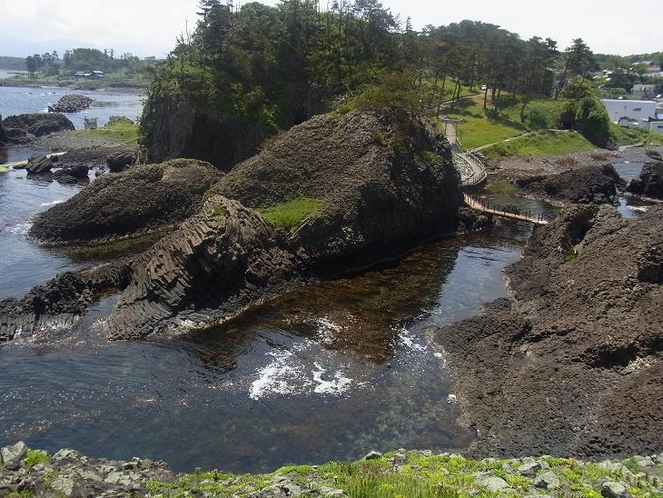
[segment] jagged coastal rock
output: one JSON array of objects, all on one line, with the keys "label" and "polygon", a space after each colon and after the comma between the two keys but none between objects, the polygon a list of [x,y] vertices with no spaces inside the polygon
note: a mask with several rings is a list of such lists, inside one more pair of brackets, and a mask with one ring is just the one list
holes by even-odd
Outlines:
[{"label": "jagged coastal rock", "polygon": [[[399,122],[367,113],[356,112],[340,117],[330,114],[317,117],[293,128],[256,156],[238,165],[212,188],[215,195],[208,198],[197,214],[141,256],[131,283],[123,293],[109,321],[112,337],[133,337],[166,331],[186,324],[201,326],[222,321],[250,304],[311,279],[322,278],[378,261],[438,234],[455,230],[457,226],[456,212],[461,202],[457,174],[450,160],[450,148],[434,130],[414,121]],[[291,229],[279,230],[265,221],[254,209],[280,205],[305,196],[317,200],[319,208]],[[397,151],[390,140],[391,136],[408,136],[410,141]],[[383,139],[376,139],[376,133],[383,134]]]},{"label": "jagged coastal rock", "polygon": [[94,101],[93,99],[84,95],[76,94],[66,94],[60,98],[56,104],[50,105],[48,107],[48,113],[74,113],[89,108]]},{"label": "jagged coastal rock", "polygon": [[601,166],[587,166],[566,171],[556,174],[536,176],[518,179],[515,184],[526,194],[541,198],[548,198],[555,201],[586,204],[591,203],[601,204],[606,203],[613,203],[617,194],[617,188],[625,185],[612,165],[608,163]]},{"label": "jagged coastal rock", "polygon": [[638,195],[654,199],[659,199],[663,200],[663,162],[659,160],[651,160],[644,164],[642,171],[638,178],[632,180],[627,187],[627,192]]},{"label": "jagged coastal rock", "polygon": [[0,145],[2,145],[8,142],[9,142],[9,138],[3,122],[2,115],[0,115]]},{"label": "jagged coastal rock", "polygon": [[194,212],[200,204],[203,195],[222,174],[208,163],[192,160],[174,160],[163,164],[138,166],[122,173],[104,175],[73,197],[36,216],[30,230],[31,237],[48,244],[83,243],[139,235],[162,230],[184,220]]},{"label": "jagged coastal rock", "polygon": [[[224,177],[216,170],[216,184],[207,192],[202,203],[177,201],[187,191],[194,191],[197,200],[207,188],[192,187],[181,164],[200,169],[204,163],[180,159],[159,165],[135,166],[122,173],[98,180],[71,199],[36,217],[30,233],[33,237],[52,243],[106,239],[138,234],[184,216],[190,216],[180,226],[134,260],[129,284],[123,288],[117,307],[108,319],[109,335],[116,338],[139,337],[217,323],[235,315],[245,307],[307,281],[324,278],[391,258],[429,238],[459,230],[458,209],[462,202],[457,171],[452,165],[450,147],[434,128],[408,116],[383,116],[365,112],[352,112],[343,116],[332,114],[319,116],[284,133],[257,156],[237,166]],[[287,209],[288,203],[306,198],[314,207],[292,226],[284,227],[266,220],[262,213],[265,208]],[[160,185],[170,183],[178,187],[166,195]],[[12,319],[7,321],[5,336],[11,336]]]},{"label": "jagged coastal rock", "polygon": [[35,137],[39,137],[57,132],[75,129],[74,125],[67,117],[60,113],[34,113],[32,114],[27,114],[8,116],[3,121],[9,143],[27,143]]},{"label": "jagged coastal rock", "polygon": [[49,173],[54,166],[54,161],[50,158],[45,155],[38,156],[34,156],[29,159],[25,169],[26,169],[28,174],[33,174],[35,175],[40,174]]},{"label": "jagged coastal rock", "polygon": [[449,353],[449,362],[456,372],[459,399],[464,405],[467,423],[476,428],[478,437],[472,455],[518,455],[529,454],[576,455],[590,457],[662,451],[663,413],[657,400],[663,396],[663,363],[659,360],[663,349],[663,306],[663,206],[653,207],[639,219],[622,219],[612,206],[576,205],[566,210],[550,225],[535,229],[522,259],[506,271],[514,299],[496,301],[480,316],[442,328],[435,334],[436,342]]}]

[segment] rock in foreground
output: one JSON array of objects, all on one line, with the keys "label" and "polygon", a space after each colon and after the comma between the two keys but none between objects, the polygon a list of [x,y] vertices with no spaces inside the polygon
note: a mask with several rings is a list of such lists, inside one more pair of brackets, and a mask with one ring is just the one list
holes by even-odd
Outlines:
[{"label": "rock in foreground", "polygon": [[566,458],[543,457],[501,460],[471,460],[455,454],[434,454],[429,450],[409,451],[402,449],[384,454],[374,451],[356,462],[334,462],[284,467],[271,473],[238,475],[216,470],[199,470],[194,473],[174,475],[165,463],[133,458],[128,461],[116,461],[99,458],[90,458],[72,450],[63,449],[52,455],[40,450],[31,450],[20,442],[12,447],[2,448],[3,453],[22,454],[15,467],[0,466],[0,495],[81,497],[85,496],[118,497],[138,496],[171,497],[181,496],[270,498],[295,496],[304,497],[395,496],[582,496],[659,496],[663,490],[659,481],[663,468],[663,454],[643,457],[636,456],[624,461],[607,461],[592,463]]},{"label": "rock in foreground", "polygon": [[644,196],[650,198],[663,200],[663,162],[659,161],[650,161],[644,164],[642,171],[638,178],[632,180],[627,187],[627,192],[638,195]]},{"label": "rock in foreground", "polygon": [[638,219],[622,219],[611,206],[574,206],[545,228],[536,228],[522,259],[508,269],[514,299],[494,302],[484,315],[443,328],[436,333],[436,340],[449,354],[449,361],[457,373],[459,397],[463,402],[468,420],[478,431],[474,455],[518,455],[531,454],[574,455],[591,457],[663,451],[663,412],[659,403],[663,396],[663,284],[663,206],[654,208]]}]

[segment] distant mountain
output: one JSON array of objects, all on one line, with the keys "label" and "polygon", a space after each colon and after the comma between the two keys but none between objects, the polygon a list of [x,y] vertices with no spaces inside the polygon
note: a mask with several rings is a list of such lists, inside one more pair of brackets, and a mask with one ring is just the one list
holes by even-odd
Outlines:
[{"label": "distant mountain", "polygon": [[93,48],[101,50],[108,49],[113,49],[117,56],[127,52],[139,57],[155,56],[160,58],[166,55],[174,46],[169,49],[165,49],[161,47],[146,45],[132,45],[120,43],[103,46],[97,43],[93,43],[79,40],[67,39],[40,41],[27,40],[11,35],[3,36],[2,46],[0,46],[0,56],[25,57],[36,54],[51,53],[56,50],[61,57],[68,50],[76,48]]}]

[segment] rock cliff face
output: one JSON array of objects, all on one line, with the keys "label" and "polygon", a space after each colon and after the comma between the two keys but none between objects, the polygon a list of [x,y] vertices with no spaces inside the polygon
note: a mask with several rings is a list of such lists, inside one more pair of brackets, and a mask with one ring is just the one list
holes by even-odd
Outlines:
[{"label": "rock cliff face", "polygon": [[222,175],[213,166],[199,161],[185,160],[174,160],[162,164],[136,166],[122,173],[103,175],[86,188],[65,202],[57,205],[35,217],[29,235],[43,243],[54,244],[84,243],[93,241],[110,240],[121,237],[138,235],[160,230],[182,221],[195,212],[200,205],[203,194]]},{"label": "rock cliff face", "polygon": [[[324,115],[292,128],[255,157],[239,165],[211,188],[202,204],[180,202],[172,193],[155,195],[167,187],[158,184],[172,182],[180,190],[194,191],[198,199],[200,191],[177,165],[184,163],[204,173],[210,168],[196,161],[179,161],[130,169],[125,173],[101,178],[70,201],[54,207],[35,221],[31,234],[50,241],[89,239],[135,233],[184,215],[190,216],[175,230],[131,262],[131,275],[108,322],[112,338],[137,337],[210,325],[233,316],[245,307],[305,282],[334,275],[393,257],[423,241],[458,229],[458,209],[462,201],[458,176],[451,161],[450,148],[435,129],[405,115],[398,118],[355,112],[342,116]],[[255,209],[278,205],[303,197],[314,198],[320,207],[292,228],[271,226]]]},{"label": "rock cliff face", "polygon": [[653,208],[639,219],[622,219],[611,206],[575,206],[564,212],[549,226],[535,229],[523,258],[508,270],[514,299],[494,302],[484,315],[438,330],[436,340],[449,354],[450,362],[457,370],[459,397],[465,406],[468,420],[478,431],[477,455],[504,455],[537,454],[603,456],[662,450],[663,415],[658,401],[663,395],[663,328],[663,249],[663,207]]},{"label": "rock cliff face", "polygon": [[196,109],[183,98],[167,94],[153,94],[147,102],[141,122],[141,147],[146,153],[146,160],[156,163],[180,157],[193,158],[209,162],[224,171],[231,169],[234,165],[256,153],[259,146],[267,135],[267,131],[244,120],[228,115],[219,115]]}]

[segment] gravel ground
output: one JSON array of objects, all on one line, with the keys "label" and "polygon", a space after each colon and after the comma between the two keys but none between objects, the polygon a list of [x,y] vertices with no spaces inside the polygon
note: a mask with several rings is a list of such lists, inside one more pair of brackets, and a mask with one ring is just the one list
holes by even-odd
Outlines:
[{"label": "gravel ground", "polygon": [[98,137],[87,137],[72,133],[68,131],[63,132],[55,133],[35,139],[34,144],[51,150],[53,152],[63,152],[83,148],[103,146],[117,146],[122,145],[118,142]]},{"label": "gravel ground", "polygon": [[[487,170],[490,182],[503,181],[514,181],[518,179],[535,175],[546,175],[558,173],[581,166],[598,165],[606,163],[627,162],[645,162],[647,158],[644,147],[635,146],[633,147],[626,147],[616,151],[600,149],[591,152],[542,157],[536,156],[524,156],[512,158],[502,158],[495,160],[486,161]],[[663,147],[658,146],[653,148],[663,153]]]}]

